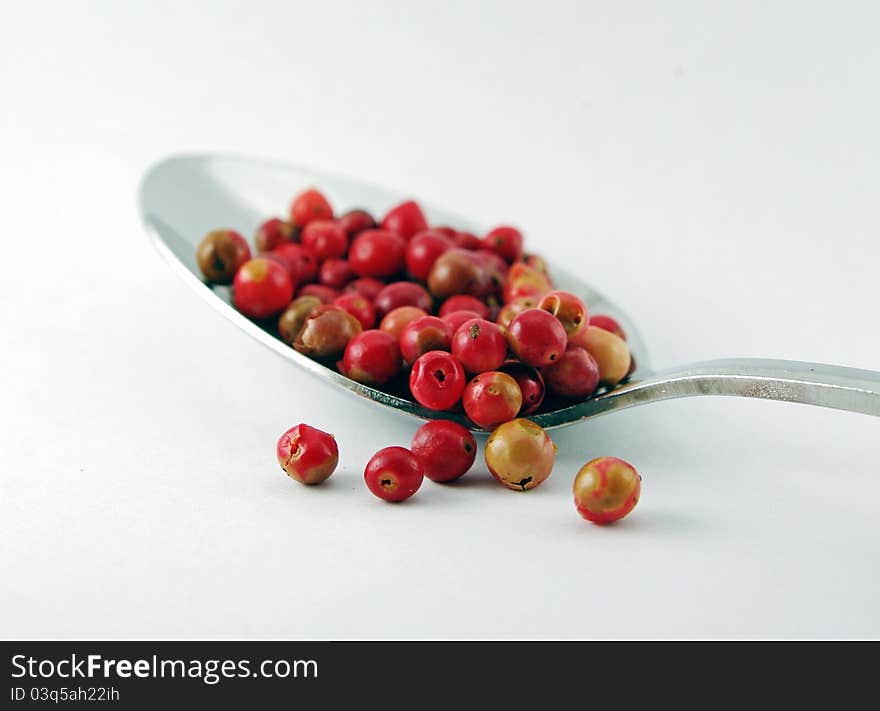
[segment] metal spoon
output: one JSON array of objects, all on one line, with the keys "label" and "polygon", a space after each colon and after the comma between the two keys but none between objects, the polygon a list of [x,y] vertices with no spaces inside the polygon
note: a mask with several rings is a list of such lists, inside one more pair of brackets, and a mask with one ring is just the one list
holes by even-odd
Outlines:
[{"label": "metal spoon", "polygon": [[[159,251],[198,294],[241,329],[283,357],[321,378],[356,394],[419,419],[449,418],[474,428],[463,415],[430,411],[416,403],[355,382],[299,353],[231,307],[230,288],[205,285],[195,262],[195,248],[206,232],[225,226],[251,236],[262,219],[280,213],[295,192],[310,186],[319,187],[336,206],[367,208],[379,214],[406,197],[352,180],[282,163],[227,156],[195,155],[169,158],[153,166],[145,175],[140,186],[140,208],[144,224]],[[635,325],[620,309],[578,278],[553,264],[549,265],[557,287],[580,295],[594,313],[605,313],[617,319],[624,327],[637,369],[626,383],[586,401],[529,418],[546,428],[557,428],[608,412],[657,401],[699,395],[725,395],[796,402],[880,416],[880,373],[830,365],[791,361],[742,358],[703,362],[659,372],[650,370],[647,352]],[[453,215],[430,207],[426,209],[431,224],[446,224],[467,230],[467,222]]]}]

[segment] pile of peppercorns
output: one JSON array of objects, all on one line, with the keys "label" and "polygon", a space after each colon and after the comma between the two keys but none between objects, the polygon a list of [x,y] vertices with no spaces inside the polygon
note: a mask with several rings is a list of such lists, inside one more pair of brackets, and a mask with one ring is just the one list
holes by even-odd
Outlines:
[{"label": "pile of peppercorns", "polygon": [[[609,316],[591,314],[577,295],[555,289],[542,258],[524,253],[522,232],[511,226],[495,227],[482,238],[445,226],[430,227],[419,205],[410,200],[391,209],[379,223],[365,210],[356,209],[336,218],[330,204],[319,191],[310,188],[293,199],[289,220],[273,218],[260,225],[255,238],[256,258],[244,237],[232,230],[211,231],[197,247],[197,262],[208,282],[232,285],[233,304],[243,314],[269,328],[296,350],[333,368],[354,381],[414,400],[430,411],[462,410],[477,427],[492,431],[485,448],[486,465],[497,480],[515,490],[533,489],[550,475],[557,450],[545,430],[523,417],[587,399],[602,385],[612,387],[632,373],[633,364],[622,327]],[[415,493],[424,477],[449,482],[470,470],[478,449],[469,429],[449,420],[434,420],[419,428],[410,449],[387,447],[372,457],[365,470],[366,485],[380,498],[399,502]],[[584,465],[575,481],[575,500],[583,517],[605,523],[626,516],[638,500],[641,480],[631,465],[607,456]],[[334,437],[303,423],[285,433],[278,442],[278,460],[290,476],[304,483],[319,483],[333,473],[339,457]]]}]

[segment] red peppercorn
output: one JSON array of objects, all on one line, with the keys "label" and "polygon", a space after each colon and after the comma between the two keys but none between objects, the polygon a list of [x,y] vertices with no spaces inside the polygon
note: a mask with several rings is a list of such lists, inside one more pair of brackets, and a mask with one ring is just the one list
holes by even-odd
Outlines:
[{"label": "red peppercorn", "polygon": [[433,303],[431,296],[422,286],[412,282],[394,282],[384,287],[374,300],[374,304],[378,314],[382,316],[401,306],[415,306],[427,312],[431,311]]},{"label": "red peppercorn", "polygon": [[403,447],[393,446],[379,450],[369,461],[364,472],[364,477],[367,487],[375,496],[386,501],[395,502],[403,501],[413,495],[421,486],[424,476],[420,462],[413,453]]},{"label": "red peppercorn", "polygon": [[432,226],[430,229],[439,233],[445,236],[453,241],[457,232],[454,228],[447,226]]},{"label": "red peppercorn", "polygon": [[216,230],[207,234],[197,247],[196,254],[197,263],[207,280],[219,284],[228,284],[232,282],[238,269],[251,258],[251,252],[247,242],[241,234],[232,230]]},{"label": "red peppercorn", "polygon": [[305,424],[300,424],[283,433],[276,444],[276,451],[278,462],[287,475],[301,483],[308,484],[317,484],[326,480],[335,470],[338,463],[338,447],[334,437],[330,434]]},{"label": "red peppercorn", "polygon": [[335,298],[332,303],[336,306],[343,309],[354,316],[360,323],[364,330],[372,329],[376,322],[376,313],[373,304],[363,296],[357,293],[347,293]]},{"label": "red peppercorn", "polygon": [[492,322],[482,319],[472,319],[461,325],[456,331],[452,340],[452,352],[459,360],[467,372],[473,374],[496,370],[504,361],[507,353],[507,340],[499,327]]},{"label": "red peppercorn", "polygon": [[410,322],[402,331],[400,335],[400,347],[404,360],[408,363],[412,364],[425,352],[438,350],[449,351],[452,337],[452,331],[446,322],[434,316],[424,316]]},{"label": "red peppercorn", "polygon": [[481,300],[473,296],[461,294],[449,297],[443,302],[437,314],[441,317],[457,311],[471,311],[476,312],[479,318],[488,319],[490,314],[489,307]]},{"label": "red peppercorn", "polygon": [[528,279],[539,280],[548,286],[548,290],[552,290],[552,281],[547,273],[536,267],[531,266],[524,262],[517,262],[510,266],[509,273],[509,278],[512,282],[521,279]]},{"label": "red peppercorn", "polygon": [[367,230],[362,232],[353,240],[349,252],[349,262],[356,275],[364,277],[385,278],[391,277],[403,270],[406,245],[405,241],[395,233],[385,230]]},{"label": "red peppercorn", "polygon": [[301,244],[312,252],[319,261],[331,258],[342,258],[348,249],[348,237],[339,225],[331,220],[315,220],[308,223],[303,229],[301,235]]},{"label": "red peppercorn", "polygon": [[466,383],[466,378],[463,368],[457,358],[450,353],[443,351],[431,351],[419,357],[414,363],[410,376],[410,389],[415,399],[426,408],[433,410],[449,410],[459,402]]},{"label": "red peppercorn", "polygon": [[510,226],[500,226],[491,230],[483,239],[483,243],[486,248],[492,250],[501,256],[510,264],[521,260],[523,253],[523,236],[519,230]]},{"label": "red peppercorn", "polygon": [[279,313],[292,300],[294,286],[287,270],[279,263],[269,259],[259,257],[250,260],[241,266],[235,276],[233,284],[233,301],[236,308],[245,315],[255,319],[264,319]]},{"label": "red peppercorn", "polygon": [[550,280],[547,275],[521,262],[514,263],[508,272],[507,279],[503,289],[503,298],[505,303],[509,303],[520,297],[531,296],[539,299],[553,288]]},{"label": "red peppercorn", "polygon": [[274,249],[281,244],[292,240],[295,232],[294,226],[290,223],[277,218],[271,218],[260,225],[255,236],[255,246],[259,252],[266,252]]},{"label": "red peppercorn", "polygon": [[335,299],[341,295],[339,291],[330,287],[318,284],[306,284],[298,289],[297,293],[297,297],[308,296],[316,296],[324,304],[332,304]]},{"label": "red peppercorn", "polygon": [[404,328],[411,322],[417,319],[428,315],[426,311],[414,306],[402,306],[389,311],[382,319],[380,325],[380,329],[398,340]]},{"label": "red peppercorn", "polygon": [[561,397],[573,399],[584,399],[593,394],[599,384],[600,374],[598,365],[594,357],[585,349],[575,346],[569,346],[560,358],[552,365],[544,369],[543,375],[550,392]]},{"label": "red peppercorn", "polygon": [[360,209],[355,209],[346,213],[338,218],[338,223],[349,238],[353,238],[363,231],[376,228],[377,224],[371,214],[364,210]]},{"label": "red peppercorn", "polygon": [[632,465],[616,457],[600,457],[585,464],[577,474],[573,486],[575,504],[579,514],[585,519],[598,524],[607,524],[623,518],[631,511],[639,501],[641,488],[641,477]]},{"label": "red peppercorn", "polygon": [[516,419],[501,425],[488,437],[484,449],[484,457],[488,468],[495,479],[509,488],[518,491],[526,491],[540,485],[550,475],[555,461],[556,447],[543,428],[527,419]]},{"label": "red peppercorn", "polygon": [[470,381],[463,392],[462,402],[467,415],[478,426],[485,429],[493,428],[516,417],[522,406],[522,395],[519,387],[512,377],[502,372],[490,371],[479,374]]},{"label": "red peppercorn", "polygon": [[509,276],[502,292],[502,298],[505,304],[513,303],[522,298],[529,297],[537,301],[551,288],[548,285],[542,282],[525,279],[512,280]]},{"label": "red peppercorn", "polygon": [[516,360],[506,360],[498,370],[512,376],[520,388],[523,403],[518,415],[523,416],[529,415],[537,411],[544,399],[546,390],[544,378],[539,370]]},{"label": "red peppercorn", "polygon": [[627,339],[625,332],[619,323],[613,318],[609,316],[601,314],[591,314],[589,318],[589,325],[598,327],[615,334],[625,342]]},{"label": "red peppercorn", "polygon": [[421,463],[425,476],[435,482],[450,482],[460,477],[469,471],[473,465],[477,454],[477,446],[475,438],[469,430],[460,424],[446,420],[432,420],[421,426],[412,440],[411,450]]},{"label": "red peppercorn", "polygon": [[377,330],[366,330],[350,339],[345,350],[342,371],[350,378],[366,385],[382,385],[395,376],[400,371],[402,366],[400,349],[396,340],[387,333]]},{"label": "red peppercorn", "polygon": [[483,245],[482,241],[475,235],[469,232],[464,231],[460,231],[455,234],[453,239],[457,247],[468,250],[479,250]]},{"label": "red peppercorn", "polygon": [[385,283],[376,279],[369,277],[362,277],[348,283],[345,287],[344,292],[355,292],[359,293],[372,302],[378,295],[385,286]]},{"label": "red peppercorn", "polygon": [[428,288],[435,297],[442,299],[461,294],[467,294],[479,297],[485,297],[492,293],[495,288],[491,280],[491,274],[481,259],[472,252],[456,248],[446,252],[435,261],[428,276]]},{"label": "red peppercorn", "polygon": [[314,189],[309,189],[297,196],[291,206],[291,221],[295,226],[302,227],[315,220],[330,220],[333,216],[332,208],[326,198],[318,191]]},{"label": "red peppercorn", "polygon": [[313,309],[306,318],[293,344],[296,350],[312,358],[337,358],[343,354],[348,343],[353,337],[362,332],[362,328],[359,321],[345,310],[331,305],[322,305]]},{"label": "red peppercorn", "polygon": [[288,271],[296,284],[301,285],[314,282],[318,273],[318,260],[312,252],[299,244],[284,242],[264,256],[278,259],[287,266]]},{"label": "red peppercorn", "polygon": [[575,295],[569,292],[556,290],[545,294],[539,302],[538,307],[555,316],[562,324],[569,338],[581,332],[587,327],[589,319],[587,309],[583,301]]},{"label": "red peppercorn", "polygon": [[501,256],[496,253],[489,250],[480,249],[473,252],[475,256],[483,265],[488,272],[497,292],[500,293],[506,283],[509,266]]},{"label": "red peppercorn", "polygon": [[422,282],[426,282],[431,269],[435,261],[443,254],[455,246],[452,240],[436,229],[429,229],[414,236],[407,244],[405,258],[406,268],[412,278]]},{"label": "red peppercorn", "polygon": [[534,254],[527,254],[529,255],[524,255],[522,260],[526,265],[539,272],[545,275],[549,275],[549,271],[545,260],[540,255]]},{"label": "red peppercorn", "polygon": [[543,367],[551,365],[564,353],[567,343],[567,336],[564,328],[558,319],[545,311],[536,308],[525,310],[513,318],[508,329],[508,338],[511,349],[518,358],[525,363],[534,367]]},{"label": "red peppercorn", "polygon": [[630,373],[632,359],[626,342],[614,334],[597,326],[590,325],[585,329],[568,339],[568,346],[578,346],[588,351],[596,361],[599,369],[600,383],[610,386],[616,385]]},{"label": "red peppercorn", "polygon": [[419,205],[413,201],[407,201],[391,209],[384,217],[381,224],[382,229],[391,231],[408,240],[421,231],[428,229],[428,223]]},{"label": "red peppercorn", "polygon": [[482,318],[480,314],[474,311],[466,310],[460,310],[441,316],[442,320],[448,324],[454,334],[462,324],[469,320]]},{"label": "red peppercorn", "polygon": [[505,329],[509,327],[510,323],[516,315],[527,309],[537,307],[538,301],[535,297],[527,296],[525,297],[519,297],[503,306],[498,313],[496,320],[496,324]]},{"label": "red peppercorn", "polygon": [[339,258],[329,258],[323,262],[320,268],[319,277],[320,283],[335,289],[341,289],[354,279],[354,274],[349,264],[346,260]]},{"label": "red peppercorn", "polygon": [[317,297],[307,295],[295,299],[287,306],[281,314],[278,321],[278,331],[282,340],[289,345],[293,345],[305,321],[314,309],[322,304]]}]

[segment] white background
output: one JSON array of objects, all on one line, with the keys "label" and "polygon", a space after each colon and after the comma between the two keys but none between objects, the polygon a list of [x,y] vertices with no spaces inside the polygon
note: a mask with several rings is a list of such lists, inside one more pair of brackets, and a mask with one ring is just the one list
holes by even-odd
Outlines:
[{"label": "white background", "polygon": [[[362,484],[363,463],[380,446],[408,443],[415,426],[303,375],[226,322],[191,293],[150,246],[138,221],[135,192],[144,169],[164,155],[184,150],[229,151],[288,159],[397,188],[485,223],[521,224],[532,247],[572,266],[631,313],[648,341],[655,367],[743,354],[880,368],[877,310],[880,225],[880,9],[875,2],[437,3],[109,2],[4,3],[0,31],[0,174],[2,252],[0,438],[0,635],[7,637],[515,638],[527,637],[878,637],[880,422],[869,417],[778,403],[724,399],[680,400],[616,414],[558,433],[560,457],[549,482],[526,495],[502,490],[480,466],[456,486],[426,485],[407,505],[389,506],[371,497]],[[570,482],[582,462],[604,453],[628,458],[644,475],[643,501],[622,525],[601,529],[581,521],[571,503]],[[273,458],[277,434],[303,420],[337,434],[342,466],[326,486],[307,490],[282,476]]]}]

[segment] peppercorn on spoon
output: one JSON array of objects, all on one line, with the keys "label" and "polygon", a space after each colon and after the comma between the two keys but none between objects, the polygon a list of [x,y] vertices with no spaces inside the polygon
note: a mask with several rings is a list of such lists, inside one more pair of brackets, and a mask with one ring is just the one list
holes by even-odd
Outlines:
[{"label": "peppercorn on spoon", "polygon": [[[267,216],[278,214],[297,191],[314,186],[322,190],[335,205],[351,208],[361,207],[379,214],[406,198],[402,195],[353,180],[284,163],[220,155],[183,155],[168,158],[151,167],[142,179],[139,197],[141,214],[147,231],[159,251],[183,279],[214,308],[255,339],[315,376],[374,402],[422,420],[442,418],[453,419],[479,432],[462,413],[430,411],[411,399],[358,383],[291,348],[270,330],[246,318],[231,305],[231,287],[205,284],[195,261],[195,249],[209,230],[225,227],[250,236]],[[802,403],[880,416],[880,373],[839,366],[782,360],[740,358],[702,362],[657,372],[650,369],[648,354],[634,322],[622,311],[587,283],[550,262],[550,271],[557,287],[581,296],[592,312],[610,315],[622,324],[637,368],[623,385],[600,391],[591,399],[528,417],[545,428],[557,428],[610,412],[658,401],[700,395],[734,396]],[[466,230],[468,223],[451,214],[425,206],[431,224],[447,224]]]}]

